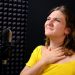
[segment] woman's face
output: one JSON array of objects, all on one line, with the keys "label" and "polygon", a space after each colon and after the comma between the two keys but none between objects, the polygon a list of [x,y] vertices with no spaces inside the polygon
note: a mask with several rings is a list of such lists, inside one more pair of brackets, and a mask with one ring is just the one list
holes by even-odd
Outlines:
[{"label": "woman's face", "polygon": [[47,18],[47,19],[45,23],[45,35],[49,37],[53,36],[56,37],[60,37],[65,36],[63,35],[68,33],[68,28],[66,26],[66,18],[65,20],[66,17],[61,11],[57,10],[58,11],[53,11]]}]

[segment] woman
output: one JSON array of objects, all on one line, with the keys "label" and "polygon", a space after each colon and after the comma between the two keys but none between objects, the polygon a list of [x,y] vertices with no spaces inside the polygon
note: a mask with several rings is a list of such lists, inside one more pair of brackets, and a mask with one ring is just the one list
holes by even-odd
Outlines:
[{"label": "woman", "polygon": [[45,46],[39,45],[41,46],[36,47],[31,55],[30,59],[29,60],[26,64],[26,65],[20,74],[21,75],[66,75],[67,72],[67,75],[75,75],[75,42],[74,38],[75,34],[74,36],[75,30],[74,31],[75,27],[75,23],[74,19],[75,21],[74,17],[68,10],[65,6],[60,6],[58,7],[57,7],[52,10],[47,18],[46,22],[45,23],[45,29],[46,41]]}]

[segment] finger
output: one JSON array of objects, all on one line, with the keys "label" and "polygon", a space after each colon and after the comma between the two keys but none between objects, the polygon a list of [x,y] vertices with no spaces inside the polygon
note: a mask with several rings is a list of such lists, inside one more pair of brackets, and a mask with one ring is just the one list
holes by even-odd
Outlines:
[{"label": "finger", "polygon": [[61,59],[63,59],[67,57],[64,55],[56,58],[60,60]]},{"label": "finger", "polygon": [[63,52],[59,53],[57,53],[58,58],[60,56],[62,56],[66,54]]},{"label": "finger", "polygon": [[59,53],[64,52],[64,50],[57,50],[54,52]]},{"label": "finger", "polygon": [[59,50],[63,50],[63,47],[59,47],[57,48],[52,50],[58,51]]}]

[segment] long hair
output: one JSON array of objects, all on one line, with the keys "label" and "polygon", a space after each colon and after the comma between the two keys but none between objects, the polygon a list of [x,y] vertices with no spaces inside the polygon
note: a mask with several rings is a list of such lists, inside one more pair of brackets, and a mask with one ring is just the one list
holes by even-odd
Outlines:
[{"label": "long hair", "polygon": [[[54,11],[58,11],[58,10],[62,12],[66,17],[65,19],[66,21],[66,25],[69,29],[70,28],[71,31],[70,32],[66,37],[64,40],[64,42],[62,46],[65,48],[75,51],[75,17],[71,11],[65,6],[61,6],[57,7],[51,10],[49,14],[53,12]],[[50,40],[47,36],[45,40],[47,41],[45,41],[45,45],[48,46],[50,45]]]}]

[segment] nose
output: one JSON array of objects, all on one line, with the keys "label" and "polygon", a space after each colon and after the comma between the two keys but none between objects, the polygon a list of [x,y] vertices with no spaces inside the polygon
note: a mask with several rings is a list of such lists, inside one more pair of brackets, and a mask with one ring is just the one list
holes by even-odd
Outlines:
[{"label": "nose", "polygon": [[47,21],[49,22],[47,23],[49,26],[53,26],[53,21],[55,20],[51,19]]}]

